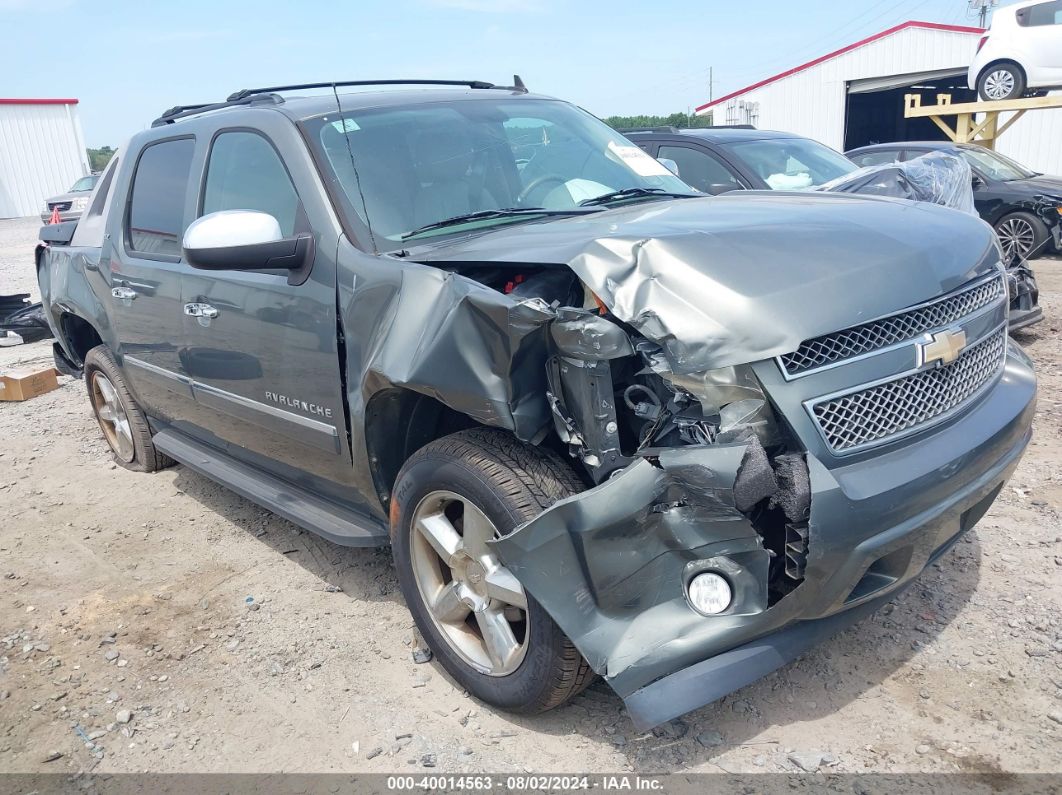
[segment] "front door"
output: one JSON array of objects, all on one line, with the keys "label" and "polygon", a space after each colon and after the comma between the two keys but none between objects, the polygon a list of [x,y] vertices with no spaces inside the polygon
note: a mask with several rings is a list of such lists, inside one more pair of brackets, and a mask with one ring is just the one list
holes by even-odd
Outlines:
[{"label": "front door", "polygon": [[130,198],[123,211],[110,214],[101,263],[109,269],[109,315],[117,332],[120,364],[140,407],[150,416],[170,421],[189,414],[192,396],[187,374],[183,372],[180,357],[184,324],[181,277],[188,269],[181,259],[181,238],[187,222],[188,188],[195,141],[191,136],[154,142],[143,149],[135,163],[129,164],[123,180],[112,189],[116,197],[128,194]]},{"label": "front door", "polygon": [[[335,243],[323,244],[320,230],[314,230],[278,145],[261,133],[243,129],[222,130],[214,137],[206,163],[198,215],[236,209],[264,211],[277,218],[283,235],[315,233],[316,257],[309,278],[302,284],[289,284],[289,271],[210,271],[190,269],[183,282],[186,347],[180,355],[200,408],[194,433],[235,457],[317,491],[348,498],[352,472],[346,429],[337,335]],[[290,158],[308,158],[293,130],[276,138]],[[313,192],[313,185],[304,185],[304,193]]]},{"label": "front door", "polygon": [[660,144],[656,157],[663,159],[669,159],[676,163],[678,168],[678,175],[684,182],[706,194],[717,195],[734,190],[740,190],[745,187],[736,175],[717,157],[703,148],[669,143]]}]

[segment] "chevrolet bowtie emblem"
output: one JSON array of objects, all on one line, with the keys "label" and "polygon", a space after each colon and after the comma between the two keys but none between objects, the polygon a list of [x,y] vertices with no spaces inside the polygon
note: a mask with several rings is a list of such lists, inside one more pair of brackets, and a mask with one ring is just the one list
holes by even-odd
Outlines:
[{"label": "chevrolet bowtie emblem", "polygon": [[919,358],[919,366],[936,363],[947,364],[956,360],[966,345],[966,335],[964,331],[956,329],[939,332],[932,335],[931,341],[918,344]]}]

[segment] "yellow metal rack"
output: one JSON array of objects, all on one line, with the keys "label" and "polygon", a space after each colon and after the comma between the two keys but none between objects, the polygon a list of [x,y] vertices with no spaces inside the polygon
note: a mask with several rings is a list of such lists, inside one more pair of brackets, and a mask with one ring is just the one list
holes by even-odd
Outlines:
[{"label": "yellow metal rack", "polygon": [[[921,106],[921,94],[905,94],[905,118],[930,118],[955,143],[975,143],[994,150],[995,141],[1027,111],[1037,109],[1062,108],[1062,94],[1007,100],[952,103],[950,94],[942,93],[937,95],[937,105]],[[947,116],[956,116],[954,129],[943,119]],[[1000,113],[1014,113],[1000,125]],[[975,114],[984,114],[980,120],[975,119]]]}]

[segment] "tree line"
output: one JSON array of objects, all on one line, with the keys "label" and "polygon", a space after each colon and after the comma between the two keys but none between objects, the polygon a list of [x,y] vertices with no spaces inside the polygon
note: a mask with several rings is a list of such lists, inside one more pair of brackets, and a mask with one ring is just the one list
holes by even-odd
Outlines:
[{"label": "tree line", "polygon": [[614,129],[619,130],[648,127],[662,127],[669,126],[677,128],[704,128],[712,126],[713,118],[711,113],[700,116],[678,112],[666,116],[656,115],[610,116],[603,120]]}]

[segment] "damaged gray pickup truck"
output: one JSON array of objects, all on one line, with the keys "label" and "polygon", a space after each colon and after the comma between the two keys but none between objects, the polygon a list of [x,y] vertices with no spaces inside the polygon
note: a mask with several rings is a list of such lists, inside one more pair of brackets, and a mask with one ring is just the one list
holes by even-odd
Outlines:
[{"label": "damaged gray pickup truck", "polygon": [[118,152],[80,221],[43,228],[36,267],[60,370],[85,377],[93,410],[118,462],[150,472],[175,460],[340,545],[392,545],[402,592],[420,631],[441,665],[476,697],[504,709],[533,713],[561,704],[599,674],[622,696],[637,727],[656,725],[753,681],[889,600],[978,521],[1014,470],[1030,437],[1036,385],[1030,361],[1006,335],[1007,293],[992,229],[971,215],[906,200],[836,194],[750,192],[703,197],[593,116],[569,104],[527,92],[517,78],[513,87],[477,82],[406,87],[333,83],[239,91],[221,103],[172,108]]}]

